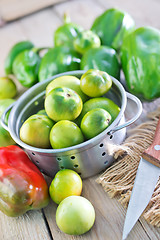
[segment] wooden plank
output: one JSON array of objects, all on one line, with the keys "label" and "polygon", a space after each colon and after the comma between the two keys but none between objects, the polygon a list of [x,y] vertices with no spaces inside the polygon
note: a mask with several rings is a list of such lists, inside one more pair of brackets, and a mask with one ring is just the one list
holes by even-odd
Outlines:
[{"label": "wooden plank", "polygon": [[61,23],[62,25],[62,22],[60,18],[55,14],[53,14],[52,8],[48,8],[50,9],[42,10],[41,11],[31,15],[30,16],[29,18],[22,18],[20,21],[21,28],[22,28],[25,33],[26,38],[31,40],[35,45],[37,47],[53,47],[53,36],[54,32]]},{"label": "wooden plank", "polygon": [[139,220],[142,226],[146,232],[150,239],[154,240],[155,239],[160,239],[160,228],[156,227],[154,227],[146,222],[144,219],[145,218],[140,218],[140,220]]},{"label": "wooden plank", "polygon": [[0,239],[3,240],[34,240],[50,240],[50,236],[46,227],[46,226],[42,213],[42,211],[30,211],[22,216],[14,218],[8,217],[2,213],[0,211]]},{"label": "wooden plank", "polygon": [[0,14],[1,24],[9,21],[14,20],[23,16],[25,16],[39,10],[57,3],[64,1],[64,0],[26,0],[1,0],[0,3]]}]

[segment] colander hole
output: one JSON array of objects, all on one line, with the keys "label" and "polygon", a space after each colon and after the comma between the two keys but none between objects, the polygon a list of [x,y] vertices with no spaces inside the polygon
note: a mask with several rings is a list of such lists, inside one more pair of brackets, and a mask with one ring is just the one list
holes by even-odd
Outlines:
[{"label": "colander hole", "polygon": [[107,159],[104,163],[105,164],[109,163],[108,162]]},{"label": "colander hole", "polygon": [[32,155],[35,155],[34,151],[33,153],[32,151]]},{"label": "colander hole", "polygon": [[81,173],[77,173],[80,175],[81,175]]},{"label": "colander hole", "polygon": [[75,160],[75,156],[71,156],[72,161],[74,158]]},{"label": "colander hole", "polygon": [[103,143],[102,142],[99,146],[99,147],[103,147]]},{"label": "colander hole", "polygon": [[58,156],[57,161],[60,161],[63,160],[59,157]]},{"label": "colander hole", "polygon": [[76,164],[75,163],[74,168],[78,168],[79,166],[80,165]]},{"label": "colander hole", "polygon": [[37,101],[34,102],[35,106],[36,106],[40,103]]},{"label": "colander hole", "polygon": [[61,166],[60,169],[64,169],[64,166]]},{"label": "colander hole", "polygon": [[39,164],[39,161],[36,161],[37,164]]},{"label": "colander hole", "polygon": [[113,137],[113,135],[110,135],[110,139],[114,138]]},{"label": "colander hole", "polygon": [[106,154],[106,152],[104,152],[103,151],[102,156],[105,156]]}]

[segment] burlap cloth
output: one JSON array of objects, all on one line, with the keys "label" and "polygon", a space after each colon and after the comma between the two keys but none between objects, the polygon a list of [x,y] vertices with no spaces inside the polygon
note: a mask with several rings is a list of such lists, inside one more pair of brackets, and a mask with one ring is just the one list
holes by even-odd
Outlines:
[{"label": "burlap cloth", "polygon": [[[98,177],[96,181],[102,185],[104,189],[112,198],[116,196],[123,205],[127,207],[129,201],[135,178],[142,152],[152,143],[157,123],[160,116],[160,107],[156,111],[148,114],[148,120],[137,127],[129,131],[129,136],[122,145],[118,146],[111,146],[110,152],[116,160],[112,166],[106,169],[104,173]],[[143,217],[144,217],[146,221],[155,226],[160,227],[160,178],[159,178],[153,194],[151,199],[147,207],[143,213]]]}]

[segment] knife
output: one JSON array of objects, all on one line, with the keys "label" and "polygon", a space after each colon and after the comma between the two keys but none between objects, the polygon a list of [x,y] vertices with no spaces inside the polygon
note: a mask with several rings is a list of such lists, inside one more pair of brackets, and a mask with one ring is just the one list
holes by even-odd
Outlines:
[{"label": "knife", "polygon": [[133,188],[126,215],[125,221],[124,223],[123,234],[122,239],[125,240],[137,221],[147,206],[151,198],[155,188],[157,182],[160,175],[160,119],[159,119],[152,144],[142,153],[142,155],[138,168]]}]

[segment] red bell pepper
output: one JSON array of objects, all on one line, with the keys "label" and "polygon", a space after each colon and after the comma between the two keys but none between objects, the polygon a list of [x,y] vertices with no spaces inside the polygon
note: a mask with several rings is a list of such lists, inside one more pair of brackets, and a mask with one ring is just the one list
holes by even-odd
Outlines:
[{"label": "red bell pepper", "polygon": [[36,209],[40,209],[48,205],[49,201],[49,197],[48,188],[47,184],[43,176],[39,170],[29,158],[27,154],[18,146],[11,145],[9,146],[0,148],[0,210],[4,213],[9,216],[16,217],[21,215],[25,213],[26,211]]}]

